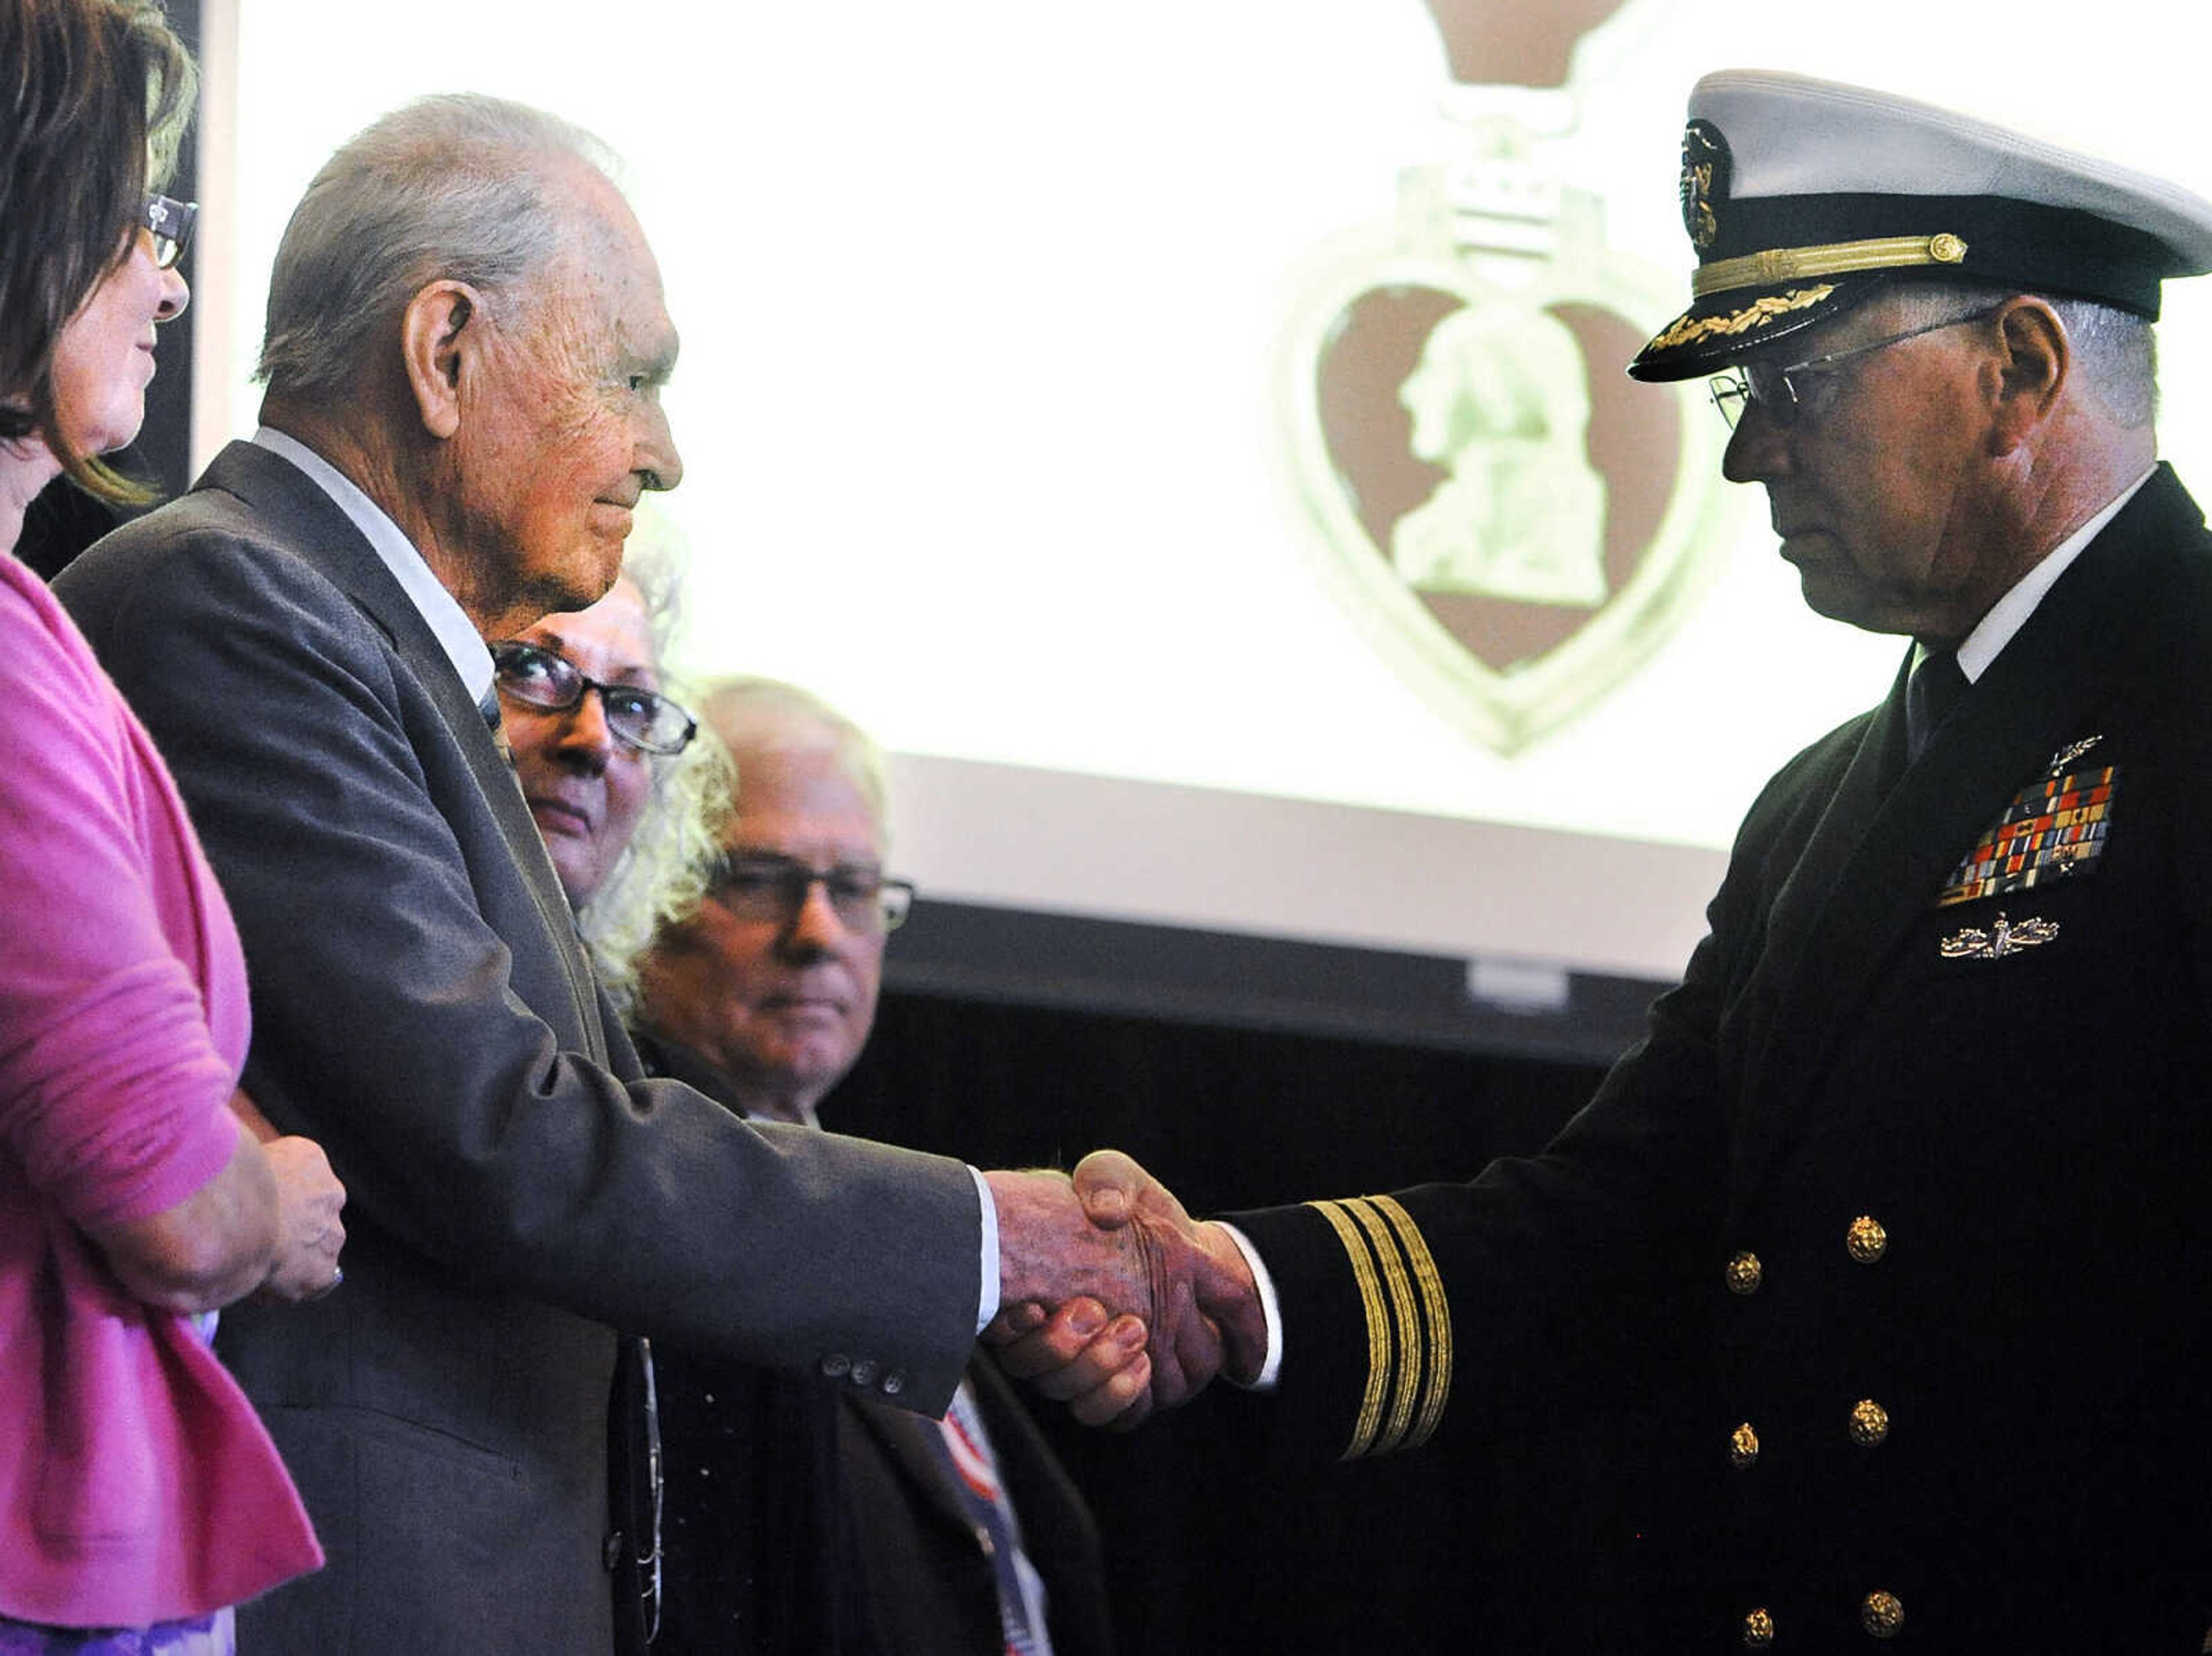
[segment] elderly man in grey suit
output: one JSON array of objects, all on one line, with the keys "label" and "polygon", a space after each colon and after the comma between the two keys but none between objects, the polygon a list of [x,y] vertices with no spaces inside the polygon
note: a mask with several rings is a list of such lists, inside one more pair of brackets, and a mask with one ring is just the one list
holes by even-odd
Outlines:
[{"label": "elderly man in grey suit", "polygon": [[460,96],[413,104],[349,142],[311,185],[279,248],[264,349],[264,429],[224,451],[188,496],[123,530],[81,559],[58,588],[169,759],[238,915],[253,979],[256,1028],[247,1083],[276,1122],[327,1145],[357,1214],[343,1287],[303,1314],[227,1316],[222,1347],[276,1435],[331,1558],[325,1572],[246,1608],[240,1644],[281,1653],[606,1653],[615,1643],[607,1572],[650,1540],[609,1532],[605,1418],[617,1329],[821,1375],[824,1384],[942,1411],[983,1321],[1003,1304],[1058,1303],[1079,1289],[1151,1320],[1148,1379],[1175,1390],[1186,1363],[1204,1370],[1218,1331],[1188,1309],[1206,1276],[1240,1265],[1157,1231],[1138,1247],[1086,1232],[1064,1179],[998,1173],[802,1130],[748,1124],[674,1082],[646,1081],[580,949],[567,906],[490,726],[487,646],[549,610],[584,608],[611,583],[640,494],[675,486],[683,469],[659,399],[678,351],[652,252],[592,141],[538,111]]}]

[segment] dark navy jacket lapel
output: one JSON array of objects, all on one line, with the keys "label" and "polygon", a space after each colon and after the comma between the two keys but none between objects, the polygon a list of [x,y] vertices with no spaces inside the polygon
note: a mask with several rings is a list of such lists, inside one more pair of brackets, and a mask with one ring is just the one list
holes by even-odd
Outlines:
[{"label": "dark navy jacket lapel", "polygon": [[1770,923],[1769,941],[1802,937],[1793,954],[1774,954],[1761,968],[1767,1028],[1758,1031],[1740,1098],[1748,1101],[1736,1120],[1733,1163],[1739,1201],[1787,1139],[1833,1040],[1874,980],[1935,903],[1947,876],[2017,790],[2033,779],[2062,745],[2087,733],[2083,724],[2112,683],[2124,652],[2131,606],[2153,600],[2147,570],[2184,503],[2179,484],[2164,466],[2065,573],[1937,734],[1924,755],[1883,796],[1880,758],[1887,737],[1902,737],[1902,673],[1788,878]]}]

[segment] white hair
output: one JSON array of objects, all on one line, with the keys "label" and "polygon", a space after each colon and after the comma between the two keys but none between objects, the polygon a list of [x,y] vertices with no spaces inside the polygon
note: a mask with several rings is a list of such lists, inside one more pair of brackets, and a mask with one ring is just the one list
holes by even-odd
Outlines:
[{"label": "white hair", "polygon": [[556,175],[568,163],[581,162],[612,177],[617,162],[605,144],[566,121],[526,105],[478,94],[443,94],[420,99],[380,118],[343,144],[320,169],[291,216],[275,258],[258,375],[276,396],[345,392],[392,331],[414,294],[433,280],[458,279],[494,296],[514,292],[553,262],[574,216],[556,187]]},{"label": "white hair", "polygon": [[[2104,303],[2071,296],[2033,294],[2051,306],[2063,325],[2073,355],[2074,370],[2098,403],[2123,428],[2136,431],[2153,425],[2157,411],[2157,353],[2154,325],[2145,318]],[[1892,289],[1899,327],[1927,327],[1968,318],[2027,290],[1992,283],[1922,281],[1900,282]]]},{"label": "white hair", "polygon": [[866,731],[816,694],[790,682],[764,676],[740,676],[719,680],[707,687],[697,712],[736,761],[741,804],[744,764],[748,755],[828,753],[860,790],[873,817],[880,846],[889,847],[888,795],[881,749]]}]

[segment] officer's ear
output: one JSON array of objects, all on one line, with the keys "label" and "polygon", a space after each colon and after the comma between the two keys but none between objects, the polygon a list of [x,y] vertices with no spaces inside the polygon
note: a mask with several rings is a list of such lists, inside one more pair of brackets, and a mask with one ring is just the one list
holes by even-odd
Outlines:
[{"label": "officer's ear", "polygon": [[2008,300],[1993,315],[1998,349],[1990,369],[1994,377],[1996,398],[1991,440],[1993,455],[2012,454],[2039,429],[2057,405],[2071,368],[2071,343],[2063,320],[2051,306],[2042,299],[2024,295]]}]

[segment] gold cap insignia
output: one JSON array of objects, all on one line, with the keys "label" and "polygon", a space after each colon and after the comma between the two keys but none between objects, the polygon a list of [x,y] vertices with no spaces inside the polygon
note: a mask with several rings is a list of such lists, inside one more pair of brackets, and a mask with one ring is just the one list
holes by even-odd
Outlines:
[{"label": "gold cap insignia", "polygon": [[1692,120],[1686,127],[1683,138],[1680,195],[1684,224],[1695,249],[1701,254],[1715,244],[1719,234],[1718,208],[1728,197],[1731,160],[1726,142],[1717,127],[1705,120]]}]

